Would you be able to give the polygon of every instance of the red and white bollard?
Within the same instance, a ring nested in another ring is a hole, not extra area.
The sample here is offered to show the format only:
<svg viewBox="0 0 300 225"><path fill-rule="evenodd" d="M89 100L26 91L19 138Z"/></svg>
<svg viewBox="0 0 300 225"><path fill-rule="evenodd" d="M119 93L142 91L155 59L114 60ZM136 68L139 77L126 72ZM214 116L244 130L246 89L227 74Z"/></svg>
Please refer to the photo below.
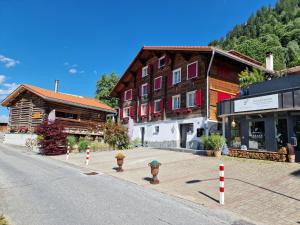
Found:
<svg viewBox="0 0 300 225"><path fill-rule="evenodd" d="M86 150L86 165L90 164L89 163L90 155L90 147L88 146Z"/></svg>
<svg viewBox="0 0 300 225"><path fill-rule="evenodd" d="M224 205L224 164L220 164L219 167L219 192L220 192L219 203L222 205Z"/></svg>
<svg viewBox="0 0 300 225"><path fill-rule="evenodd" d="M67 147L66 160L70 159L69 158L70 150L70 145L68 143Z"/></svg>

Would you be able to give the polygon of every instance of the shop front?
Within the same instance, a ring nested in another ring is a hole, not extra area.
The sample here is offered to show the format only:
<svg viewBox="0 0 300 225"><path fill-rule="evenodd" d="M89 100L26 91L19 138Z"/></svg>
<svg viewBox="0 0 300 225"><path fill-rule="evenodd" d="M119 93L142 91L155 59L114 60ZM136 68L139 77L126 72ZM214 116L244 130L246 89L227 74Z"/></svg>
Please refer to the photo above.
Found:
<svg viewBox="0 0 300 225"><path fill-rule="evenodd" d="M222 101L218 106L218 114L223 122L223 134L226 138L231 149L235 149L265 153L272 156L282 147L286 147L288 143L292 144L294 146L296 154L296 160L300 161L300 86L284 89L285 78L282 78L276 80L282 81L283 88L278 88L275 90L271 90L266 92L267 88L263 88L267 85L268 89L272 85L272 81L269 81L256 85L254 90L250 88L249 95L233 99ZM261 89L257 88L257 85L261 85ZM300 76L298 76L299 84L300 82ZM274 153L273 155L269 153Z"/></svg>

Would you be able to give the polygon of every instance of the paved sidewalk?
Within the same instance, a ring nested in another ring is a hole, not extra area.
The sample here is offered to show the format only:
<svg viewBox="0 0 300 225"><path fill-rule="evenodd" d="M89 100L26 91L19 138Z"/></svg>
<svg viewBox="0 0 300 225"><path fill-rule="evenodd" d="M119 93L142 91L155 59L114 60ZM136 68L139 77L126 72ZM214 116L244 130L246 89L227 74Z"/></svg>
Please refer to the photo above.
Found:
<svg viewBox="0 0 300 225"><path fill-rule="evenodd" d="M137 149L125 151L127 156L124 163L124 173L117 173L113 168L117 165L114 156L116 152L112 151L107 152L91 153L91 159L88 168L96 171L100 171L135 183L145 187L151 188L169 194L189 200L208 207L218 209L222 208L261 224L277 224L281 225L294 224L300 224L300 164L294 164L254 160L224 157L220 160L212 157L200 156L187 153L183 153L152 149ZM225 205L221 207L218 203L218 166L222 161L225 166ZM152 159L156 159L162 163L160 170L159 177L161 183L158 185L149 185L149 179L151 176L149 167L147 165ZM84 153L70 154L69 163L84 167L85 157ZM65 161L65 156L55 156L53 158Z"/></svg>

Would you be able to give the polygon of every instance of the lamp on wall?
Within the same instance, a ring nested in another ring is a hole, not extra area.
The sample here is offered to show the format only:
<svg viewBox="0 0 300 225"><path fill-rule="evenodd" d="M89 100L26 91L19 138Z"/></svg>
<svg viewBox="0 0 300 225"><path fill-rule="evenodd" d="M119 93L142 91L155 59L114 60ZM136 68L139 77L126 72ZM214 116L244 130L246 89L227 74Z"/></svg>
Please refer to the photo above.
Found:
<svg viewBox="0 0 300 225"><path fill-rule="evenodd" d="M234 119L234 117L231 123L231 127L234 128L236 127L236 123Z"/></svg>

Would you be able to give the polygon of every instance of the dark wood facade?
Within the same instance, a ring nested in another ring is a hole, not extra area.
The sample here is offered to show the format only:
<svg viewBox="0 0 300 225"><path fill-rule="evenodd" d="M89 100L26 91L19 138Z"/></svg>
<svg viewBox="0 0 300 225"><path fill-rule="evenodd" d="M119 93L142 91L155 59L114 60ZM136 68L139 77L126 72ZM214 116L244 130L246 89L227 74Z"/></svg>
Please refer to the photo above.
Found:
<svg viewBox="0 0 300 225"><path fill-rule="evenodd" d="M34 132L34 130L43 120L48 118L49 113L55 110L55 118L63 124L67 133L78 135L102 135L101 126L105 123L107 114L111 114L112 112L105 111L87 108L88 107L73 106L75 105L52 101L48 101L37 95L36 94L26 90L21 93L11 101L9 107L10 107L9 124L10 132Z"/></svg>
<svg viewBox="0 0 300 225"><path fill-rule="evenodd" d="M120 110L121 120L127 121L126 115L124 115L124 108L130 108L130 115L136 123L170 119L180 119L198 117L207 117L206 95L208 92L209 98L209 111L208 115L210 120L217 121L217 114L216 109L217 103L225 98L232 98L239 94L238 74L247 67L251 67L252 63L248 64L236 60L236 56L230 58L225 55L217 54L214 57L211 66L209 67L212 56L212 52L208 50L200 51L187 50L181 51L167 50L156 50L141 51L121 79L111 95L120 97ZM186 94L192 91L196 91L200 92L200 103L192 107L188 107L186 103L187 99ZM188 80L187 67L192 63L197 63L197 76ZM169 102L174 95L180 95L180 110L173 110ZM170 82L173 71L180 68L181 70L181 81L175 85ZM154 101L159 99L163 102L160 113L153 112ZM141 96L140 91L141 86L146 83L150 84L147 96ZM155 78L162 76L162 88L158 90L154 90ZM147 115L141 116L140 111L141 104L147 104ZM124 93L131 89L132 91L132 99L128 100L124 99ZM143 68L147 66L150 68L147 75L143 77L141 75ZM159 58L165 57L165 65L159 68ZM209 69L209 92L206 91L207 80L206 78Z"/></svg>

